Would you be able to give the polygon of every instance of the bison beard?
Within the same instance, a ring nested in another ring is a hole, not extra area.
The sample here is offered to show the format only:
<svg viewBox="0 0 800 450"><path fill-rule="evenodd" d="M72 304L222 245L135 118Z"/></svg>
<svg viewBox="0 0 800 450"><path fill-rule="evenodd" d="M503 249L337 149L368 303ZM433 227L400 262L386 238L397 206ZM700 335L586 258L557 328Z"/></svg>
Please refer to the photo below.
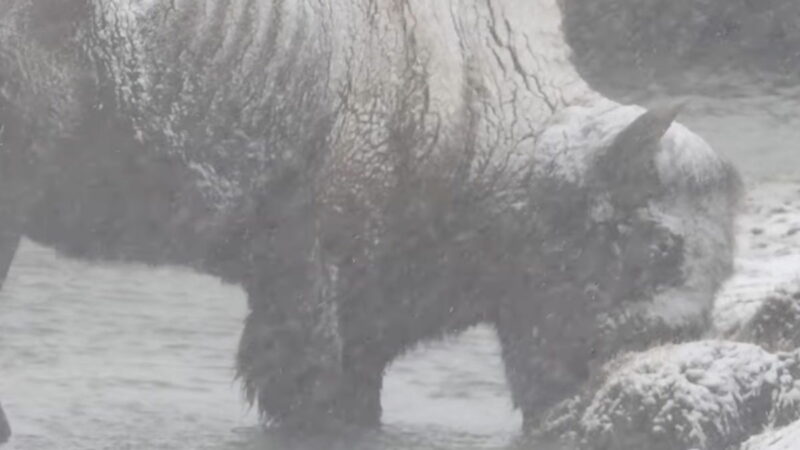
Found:
<svg viewBox="0 0 800 450"><path fill-rule="evenodd" d="M703 328L715 292L730 270L738 176L698 137L674 122L674 108L642 109L612 103L590 90L570 66L555 0L490 2L463 0L455 7L420 0L323 2L235 0L228 2L89 0L64 0L55 16L39 6L55 0L14 0L0 7L0 119L6 127L0 161L0 262L7 267L21 234L77 257L182 264L244 286L250 309L236 361L247 397L270 419L286 425L313 428L336 424L379 424L381 379L389 362L416 343L486 322L498 330L513 400L531 427L546 408L576 389L595 365L623 349L696 336Z"/></svg>

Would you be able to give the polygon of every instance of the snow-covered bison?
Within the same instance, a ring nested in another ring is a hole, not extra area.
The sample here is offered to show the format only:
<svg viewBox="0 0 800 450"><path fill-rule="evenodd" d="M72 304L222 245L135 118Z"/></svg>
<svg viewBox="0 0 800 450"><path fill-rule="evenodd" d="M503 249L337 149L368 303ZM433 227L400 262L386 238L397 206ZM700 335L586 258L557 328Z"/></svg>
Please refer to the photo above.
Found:
<svg viewBox="0 0 800 450"><path fill-rule="evenodd" d="M556 0L206 0L4 0L0 6L0 118L3 128L0 162L0 253L5 273L22 234L75 257L184 265L244 286L250 306L238 354L238 372L248 396L269 419L289 425L378 424L382 375L388 363L415 343L487 321L497 328L514 402L531 425L544 409L575 390L594 365L619 349L696 336L703 331L714 293L731 268L732 226L738 183L736 172L698 137L673 121L676 111L671 106L648 111L613 103L593 92L571 68Z"/></svg>

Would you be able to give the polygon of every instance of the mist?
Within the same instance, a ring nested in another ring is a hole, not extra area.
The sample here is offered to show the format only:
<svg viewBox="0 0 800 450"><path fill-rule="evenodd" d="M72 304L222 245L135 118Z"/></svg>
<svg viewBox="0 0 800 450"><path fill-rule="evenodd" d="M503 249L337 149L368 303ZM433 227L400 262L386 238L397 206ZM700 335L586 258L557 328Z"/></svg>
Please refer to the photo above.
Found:
<svg viewBox="0 0 800 450"><path fill-rule="evenodd" d="M800 8L790 1L522 0L207 0L5 0L0 8L0 445L4 449L562 449L566 450L685 449L779 450L791 448L800 436L800 332L800 190L796 162Z"/></svg>

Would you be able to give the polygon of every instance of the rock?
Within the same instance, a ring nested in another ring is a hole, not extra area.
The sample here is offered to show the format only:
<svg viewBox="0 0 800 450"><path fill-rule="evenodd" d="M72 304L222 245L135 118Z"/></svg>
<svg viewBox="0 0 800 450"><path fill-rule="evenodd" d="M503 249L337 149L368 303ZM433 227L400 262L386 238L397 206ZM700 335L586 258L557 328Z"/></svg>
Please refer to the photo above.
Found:
<svg viewBox="0 0 800 450"><path fill-rule="evenodd" d="M640 353L625 355L606 367L585 393L563 403L552 412L540 429L545 438L564 437L575 447L598 450L655 449L720 449L735 446L770 426L790 423L799 417L800 390L797 382L799 353L772 354L756 345L723 341L702 341L684 344L663 346Z"/></svg>
<svg viewBox="0 0 800 450"><path fill-rule="evenodd" d="M752 318L736 333L735 338L742 341L754 343L759 345L770 351L793 351L800 348L800 283L795 282L778 289L764 300L758 308Z"/></svg>

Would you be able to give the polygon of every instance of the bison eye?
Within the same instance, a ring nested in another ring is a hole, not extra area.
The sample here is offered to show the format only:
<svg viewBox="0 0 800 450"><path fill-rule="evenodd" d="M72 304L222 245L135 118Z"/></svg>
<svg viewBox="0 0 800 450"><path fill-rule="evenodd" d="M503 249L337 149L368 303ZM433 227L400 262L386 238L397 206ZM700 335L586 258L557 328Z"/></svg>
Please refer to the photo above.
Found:
<svg viewBox="0 0 800 450"><path fill-rule="evenodd" d="M683 240L680 236L672 233L668 233L660 239L658 243L658 248L659 252L663 255L672 255L680 252L682 248Z"/></svg>

